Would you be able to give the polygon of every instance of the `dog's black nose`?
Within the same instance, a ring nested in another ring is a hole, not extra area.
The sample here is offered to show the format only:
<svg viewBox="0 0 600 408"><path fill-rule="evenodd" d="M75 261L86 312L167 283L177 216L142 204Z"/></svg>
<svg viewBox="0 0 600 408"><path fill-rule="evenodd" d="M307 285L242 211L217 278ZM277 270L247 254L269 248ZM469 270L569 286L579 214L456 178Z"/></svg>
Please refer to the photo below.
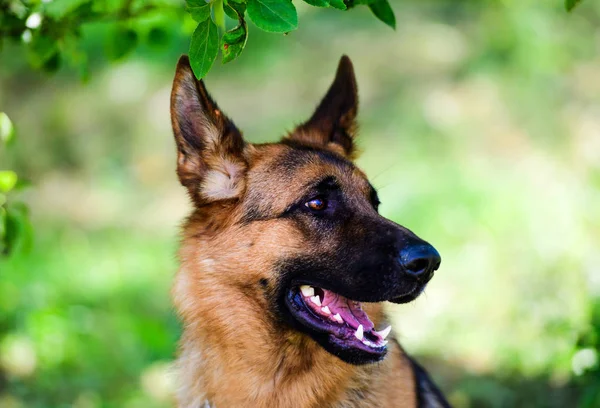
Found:
<svg viewBox="0 0 600 408"><path fill-rule="evenodd" d="M427 281L432 277L433 272L439 268L441 262L441 258L437 250L429 244L425 243L421 243L419 244L406 246L400 251L399 262L406 272L420 280Z"/></svg>

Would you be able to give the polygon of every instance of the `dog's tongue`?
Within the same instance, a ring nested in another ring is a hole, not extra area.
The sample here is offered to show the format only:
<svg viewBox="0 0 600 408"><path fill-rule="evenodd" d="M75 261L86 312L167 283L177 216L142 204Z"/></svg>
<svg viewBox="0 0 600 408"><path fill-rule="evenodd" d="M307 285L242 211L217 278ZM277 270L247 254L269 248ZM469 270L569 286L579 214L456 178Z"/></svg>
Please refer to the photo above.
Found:
<svg viewBox="0 0 600 408"><path fill-rule="evenodd" d="M374 325L370 320L367 314L362 310L360 302L353 301L333 292L324 289L320 289L323 291L322 307L328 307L332 314L338 313L347 324L354 329L358 328L360 324L362 324L365 332L371 331L374 327Z"/></svg>

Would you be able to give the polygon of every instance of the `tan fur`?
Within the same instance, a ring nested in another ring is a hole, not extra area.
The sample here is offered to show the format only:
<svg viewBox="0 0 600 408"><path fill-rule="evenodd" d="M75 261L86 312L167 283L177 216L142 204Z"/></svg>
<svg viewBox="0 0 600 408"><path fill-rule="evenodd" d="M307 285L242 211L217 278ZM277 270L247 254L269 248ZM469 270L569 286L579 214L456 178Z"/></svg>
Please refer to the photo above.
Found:
<svg viewBox="0 0 600 408"><path fill-rule="evenodd" d="M206 199L210 201L214 201L228 199L236 197L240 195L244 187L244 181L243 177L244 169L244 165L240 163L222 156L218 156L211 168L207 173L201 185L199 193Z"/></svg>

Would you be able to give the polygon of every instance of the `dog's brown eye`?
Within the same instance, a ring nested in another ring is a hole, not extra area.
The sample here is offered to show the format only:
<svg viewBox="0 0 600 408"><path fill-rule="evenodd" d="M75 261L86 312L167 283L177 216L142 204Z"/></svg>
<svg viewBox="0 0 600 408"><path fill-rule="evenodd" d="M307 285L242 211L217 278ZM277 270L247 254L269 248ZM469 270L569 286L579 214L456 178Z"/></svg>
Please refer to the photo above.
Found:
<svg viewBox="0 0 600 408"><path fill-rule="evenodd" d="M325 199L321 198L315 198L305 203L306 207L313 211L322 211L326 209L327 207L327 202Z"/></svg>

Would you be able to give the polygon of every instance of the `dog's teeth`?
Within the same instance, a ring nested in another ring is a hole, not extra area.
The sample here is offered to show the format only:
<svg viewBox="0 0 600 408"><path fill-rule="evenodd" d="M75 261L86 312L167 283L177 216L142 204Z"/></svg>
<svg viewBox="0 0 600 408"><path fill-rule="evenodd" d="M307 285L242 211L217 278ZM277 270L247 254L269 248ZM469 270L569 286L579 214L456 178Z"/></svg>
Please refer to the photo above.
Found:
<svg viewBox="0 0 600 408"><path fill-rule="evenodd" d="M362 324L360 324L355 333L355 337L362 341L363 339L363 334L364 332Z"/></svg>
<svg viewBox="0 0 600 408"><path fill-rule="evenodd" d="M331 317L333 318L333 319L339 323L343 323L344 322L342 318L339 313L337 313Z"/></svg>
<svg viewBox="0 0 600 408"><path fill-rule="evenodd" d="M376 347L378 346L374 343L365 338L363 338L362 343L370 347Z"/></svg>
<svg viewBox="0 0 600 408"><path fill-rule="evenodd" d="M392 328L393 327L389 326L388 327L378 332L377 333L383 338L381 339L386 339L389 334L390 334Z"/></svg>
<svg viewBox="0 0 600 408"><path fill-rule="evenodd" d="M300 289L304 297L313 297L314 295L314 288L310 286L306 285L302 285L301 287L300 285Z"/></svg>
<svg viewBox="0 0 600 408"><path fill-rule="evenodd" d="M324 306L326 307L322 307L321 310L324 313L328 315L332 314L331 313L330 308L329 310L328 306Z"/></svg>
<svg viewBox="0 0 600 408"><path fill-rule="evenodd" d="M310 298L312 302L318 306L321 306L321 302L319 296L314 296Z"/></svg>

